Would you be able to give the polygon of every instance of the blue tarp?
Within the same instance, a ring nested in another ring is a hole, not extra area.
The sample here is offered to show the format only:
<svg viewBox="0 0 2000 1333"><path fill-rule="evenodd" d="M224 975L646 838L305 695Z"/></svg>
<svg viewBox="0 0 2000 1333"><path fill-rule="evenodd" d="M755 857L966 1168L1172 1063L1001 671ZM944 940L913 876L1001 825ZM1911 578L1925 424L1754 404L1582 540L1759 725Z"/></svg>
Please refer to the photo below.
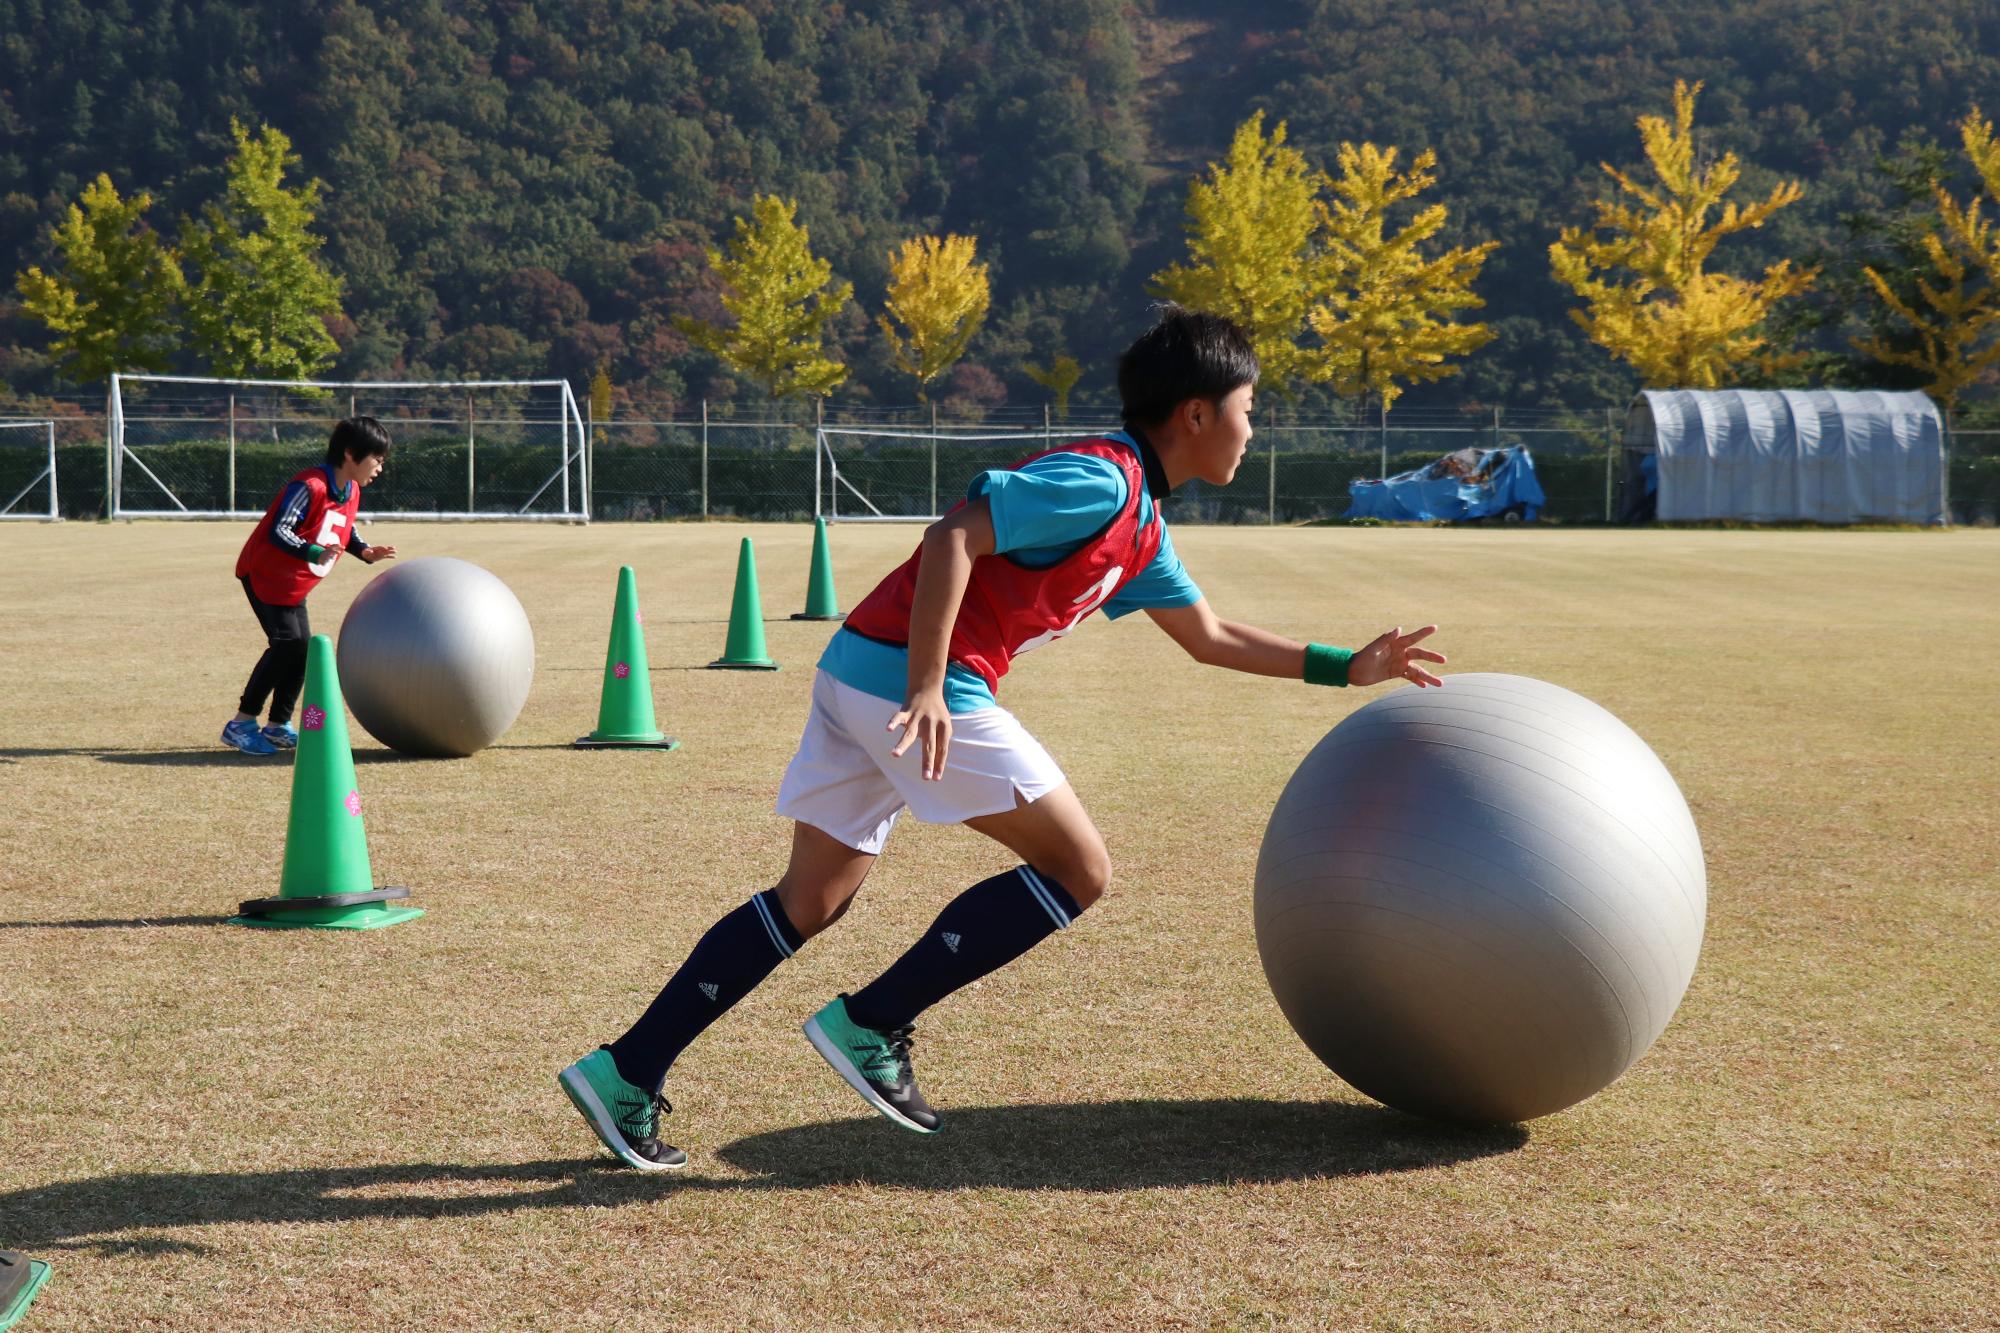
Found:
<svg viewBox="0 0 2000 1333"><path fill-rule="evenodd" d="M1546 501L1528 449L1522 445L1496 449L1467 448L1444 456L1428 466L1382 480L1360 479L1350 483L1351 506L1343 517L1411 521L1456 521L1518 513L1523 520L1533 521Z"/></svg>

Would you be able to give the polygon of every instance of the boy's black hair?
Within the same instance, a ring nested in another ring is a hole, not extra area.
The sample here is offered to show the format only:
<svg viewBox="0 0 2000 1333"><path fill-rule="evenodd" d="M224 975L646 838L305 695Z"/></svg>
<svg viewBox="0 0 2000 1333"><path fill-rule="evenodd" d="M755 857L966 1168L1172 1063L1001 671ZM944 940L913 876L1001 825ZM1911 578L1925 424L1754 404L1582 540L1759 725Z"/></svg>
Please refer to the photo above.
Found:
<svg viewBox="0 0 2000 1333"><path fill-rule="evenodd" d="M358 416L338 421L332 432L326 452L326 461L329 466L337 467L349 457L358 460L375 456L385 457L389 454L392 442L385 428L373 416Z"/></svg>
<svg viewBox="0 0 2000 1333"><path fill-rule="evenodd" d="M1121 356L1117 371L1124 421L1140 427L1153 426L1167 419L1180 404L1192 398L1218 400L1258 379L1260 365L1247 337L1236 323L1223 316L1191 310L1171 303L1160 306L1158 318Z"/></svg>

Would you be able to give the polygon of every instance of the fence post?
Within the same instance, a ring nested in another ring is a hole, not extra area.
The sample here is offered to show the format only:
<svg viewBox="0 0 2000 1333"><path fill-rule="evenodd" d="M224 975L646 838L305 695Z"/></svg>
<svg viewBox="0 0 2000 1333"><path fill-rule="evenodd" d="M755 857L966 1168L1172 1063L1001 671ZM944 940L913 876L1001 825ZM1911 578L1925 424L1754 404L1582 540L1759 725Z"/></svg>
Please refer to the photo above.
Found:
<svg viewBox="0 0 2000 1333"><path fill-rule="evenodd" d="M1052 438L1050 408L1049 402L1044 402L1044 437L1043 444L1045 450L1052 447Z"/></svg>
<svg viewBox="0 0 2000 1333"><path fill-rule="evenodd" d="M933 401L930 405L931 428L930 451L930 505L927 513L932 516L939 514L938 503L938 439L937 406Z"/></svg>
<svg viewBox="0 0 2000 1333"><path fill-rule="evenodd" d="M702 404L700 451L701 517L706 521L709 513L709 413L708 402L704 396Z"/></svg>
<svg viewBox="0 0 2000 1333"><path fill-rule="evenodd" d="M1387 408L1385 397L1381 406L1380 431L1381 478L1386 480L1388 476L1388 443Z"/></svg>
<svg viewBox="0 0 2000 1333"><path fill-rule="evenodd" d="M50 485L49 491L50 521L60 521L60 514L57 491L58 487L55 422L51 420L48 425L48 458Z"/></svg>
<svg viewBox="0 0 2000 1333"><path fill-rule="evenodd" d="M1493 408L1493 447L1496 451L1502 447L1501 430L1501 408L1499 404L1495 404Z"/></svg>
<svg viewBox="0 0 2000 1333"><path fill-rule="evenodd" d="M1268 487L1268 519L1270 525L1276 525L1278 521L1276 511L1276 478L1277 456L1275 431L1272 431L1268 450L1269 464Z"/></svg>
<svg viewBox="0 0 2000 1333"><path fill-rule="evenodd" d="M468 439L466 485L466 511L469 515L475 511L475 486L474 457L476 445L475 407L472 396L468 392Z"/></svg>
<svg viewBox="0 0 2000 1333"><path fill-rule="evenodd" d="M1951 481L1953 457L1955 446L1951 407L1947 407L1943 415L1942 499L1943 503L1943 524L1948 527L1953 523L1951 504Z"/></svg>
<svg viewBox="0 0 2000 1333"><path fill-rule="evenodd" d="M236 472L237 435L236 430L236 398L233 393L228 396L228 486L227 509L233 514L236 508L237 477Z"/></svg>
<svg viewBox="0 0 2000 1333"><path fill-rule="evenodd" d="M1604 521L1609 524L1614 516L1612 511L1614 478L1613 461L1615 454L1615 447L1613 409L1607 405L1605 409L1605 448L1606 456Z"/></svg>

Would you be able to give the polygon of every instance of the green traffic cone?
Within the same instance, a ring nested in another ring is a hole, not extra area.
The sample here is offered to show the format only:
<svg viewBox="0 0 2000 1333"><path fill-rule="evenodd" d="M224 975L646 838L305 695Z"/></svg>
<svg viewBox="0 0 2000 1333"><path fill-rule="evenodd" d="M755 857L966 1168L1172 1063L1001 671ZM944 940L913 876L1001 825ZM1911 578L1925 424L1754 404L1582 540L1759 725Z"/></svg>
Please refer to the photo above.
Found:
<svg viewBox="0 0 2000 1333"><path fill-rule="evenodd" d="M710 668L763 670L777 670L779 665L768 656L765 643L753 545L751 538L742 539L729 628L723 657L709 664Z"/></svg>
<svg viewBox="0 0 2000 1333"><path fill-rule="evenodd" d="M406 887L377 888L373 885L344 703L339 689L333 641L322 633L309 641L285 853L279 896L242 902L235 923L260 927L381 928L422 915L422 909L388 905L409 895Z"/></svg>
<svg viewBox="0 0 2000 1333"><path fill-rule="evenodd" d="M10 1329L22 1317L40 1289L48 1280L51 1271L50 1264L12 1251L0 1250L0 1330Z"/></svg>
<svg viewBox="0 0 2000 1333"><path fill-rule="evenodd" d="M844 619L844 613L839 610L835 591L826 519L816 518L806 606L804 612L792 615L793 620L836 621Z"/></svg>
<svg viewBox="0 0 2000 1333"><path fill-rule="evenodd" d="M597 726L592 733L573 742L576 748L643 748L671 750L680 742L663 734L656 726L646 644L637 602L635 570L630 565L620 567L615 598L613 619L606 659Z"/></svg>

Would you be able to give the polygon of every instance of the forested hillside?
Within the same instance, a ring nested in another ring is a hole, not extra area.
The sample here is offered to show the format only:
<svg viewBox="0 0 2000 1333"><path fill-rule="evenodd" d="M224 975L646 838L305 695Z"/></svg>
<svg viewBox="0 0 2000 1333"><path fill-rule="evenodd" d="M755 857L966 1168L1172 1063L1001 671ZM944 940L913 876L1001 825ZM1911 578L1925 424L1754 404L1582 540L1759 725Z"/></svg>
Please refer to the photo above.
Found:
<svg viewBox="0 0 2000 1333"><path fill-rule="evenodd" d="M1634 381L1567 319L1574 298L1550 279L1546 246L1607 187L1597 162L1638 163L1634 117L1667 108L1674 79L1702 80L1702 151L1741 155L1746 195L1789 175L1805 182L1805 200L1718 257L1741 273L1782 256L1852 265L1859 253L1844 217L1897 204L1876 158L1925 139L1954 143L1953 125L1975 102L2000 113L2000 7L1986 0L1324 0L1319 4L989 0L976 4L795 0L521 0L492 4L221 0L0 0L0 269L50 263L49 228L98 172L157 197L150 221L165 233L217 192L234 118L282 128L325 189L318 226L345 291L337 371L343 376L565 374L580 383L603 364L620 387L657 395L729 395L742 387L672 327L672 315L717 313L703 255L760 191L795 196L815 247L856 290L839 332L854 374L840 396L909 401L875 328L892 245L918 232L970 232L993 267L993 312L949 389L971 399L1041 402L1020 364L1068 350L1090 368L1080 393L1109 391L1108 359L1143 317L1149 274L1180 257L1185 183L1254 109L1289 122L1293 142L1323 164L1343 138L1436 149L1451 242L1499 241L1477 287L1498 337L1468 360L1463 374L1406 401L1543 404L1617 401ZM84 392L57 375L38 324L0 307L0 378L17 393ZM1814 340L1840 351L1853 327L1846 289L1825 282Z"/></svg>

